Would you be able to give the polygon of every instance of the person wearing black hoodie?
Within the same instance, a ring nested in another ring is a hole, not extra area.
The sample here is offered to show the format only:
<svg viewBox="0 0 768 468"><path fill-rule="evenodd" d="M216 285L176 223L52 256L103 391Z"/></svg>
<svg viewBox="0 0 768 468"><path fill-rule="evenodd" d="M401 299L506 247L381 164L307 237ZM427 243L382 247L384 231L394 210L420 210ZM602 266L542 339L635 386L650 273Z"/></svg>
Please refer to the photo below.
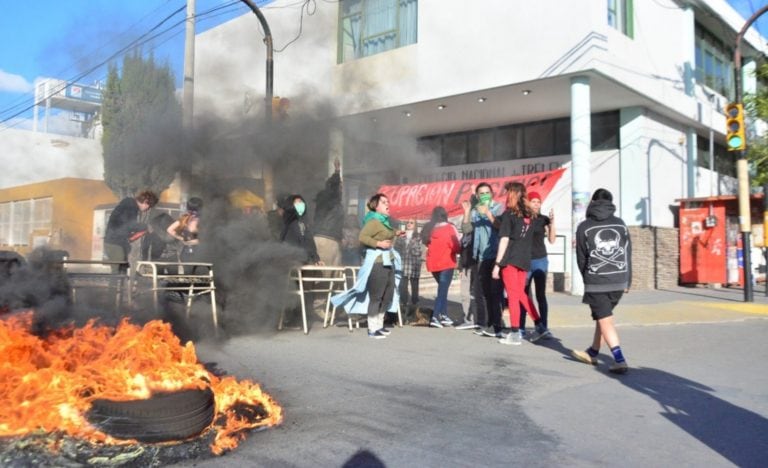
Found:
<svg viewBox="0 0 768 468"><path fill-rule="evenodd" d="M341 266L341 243L343 236L343 230L345 218L345 214L342 202L342 189L340 161L337 157L334 161L334 172L326 181L325 188L318 193L315 199L314 232L314 239L319 257L326 266Z"/></svg>
<svg viewBox="0 0 768 468"><path fill-rule="evenodd" d="M587 364L596 365L602 339L609 346L615 361L608 370L613 373L622 374L627 373L628 367L620 346L619 338L613 321L613 311L624 293L628 293L632 279L631 256L631 241L627 227L623 220L613 214L616 210L611 192L602 188L594 192L586 213L586 219L577 226L576 239L577 261L584 283L584 293L582 302L589 305L595 326L592 345L584 351L572 350L572 357Z"/></svg>
<svg viewBox="0 0 768 468"><path fill-rule="evenodd" d="M321 264L314 239L311 231L305 220L306 208L306 203L304 199L301 195L296 194L289 196L284 207L283 219L284 223L283 229L280 236L281 241L303 249L306 254L302 264L309 265L316 265Z"/></svg>

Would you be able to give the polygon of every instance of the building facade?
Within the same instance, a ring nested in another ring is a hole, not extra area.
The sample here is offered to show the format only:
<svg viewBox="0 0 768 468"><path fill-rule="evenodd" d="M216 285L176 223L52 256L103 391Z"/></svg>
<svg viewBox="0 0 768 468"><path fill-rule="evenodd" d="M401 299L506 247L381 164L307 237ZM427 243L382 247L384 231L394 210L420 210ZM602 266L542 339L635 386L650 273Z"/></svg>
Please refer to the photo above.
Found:
<svg viewBox="0 0 768 468"><path fill-rule="evenodd" d="M116 198L103 181L73 178L64 178L0 189L0 249L16 251L25 256L35 248L46 246L52 249L66 250L71 258L80 259L91 259L94 210L99 205L116 203Z"/></svg>
<svg viewBox="0 0 768 468"><path fill-rule="evenodd" d="M733 158L723 148L725 120L722 110L734 94L733 39L746 21L723 0L657 1L610 0L533 2L501 0L470 2L455 0L343 0L337 3L318 2L312 16L304 15L298 30L297 11L289 0L278 0L262 6L278 49L296 39L275 55L275 94L290 97L305 108L315 100L334 103L338 128L330 138L344 142L330 147L343 155L348 190L354 190L356 180L368 191L372 181L367 153L398 144L394 150L380 152L393 158L390 168L402 181L439 180L462 174L490 174L500 177L566 166L567 172L544 203L544 211L555 208L559 233L565 234L568 247L576 224L583 218L585 201L598 186L613 191L618 213L629 225L675 228L679 198L731 194L735 189ZM244 114L243 100L265 89L264 50L256 17L248 13L196 37L195 116L217 114L236 119ZM755 90L758 84L751 72L766 58L766 40L750 29L741 47L745 62L742 72L745 93ZM565 261L567 277L574 262Z"/></svg>

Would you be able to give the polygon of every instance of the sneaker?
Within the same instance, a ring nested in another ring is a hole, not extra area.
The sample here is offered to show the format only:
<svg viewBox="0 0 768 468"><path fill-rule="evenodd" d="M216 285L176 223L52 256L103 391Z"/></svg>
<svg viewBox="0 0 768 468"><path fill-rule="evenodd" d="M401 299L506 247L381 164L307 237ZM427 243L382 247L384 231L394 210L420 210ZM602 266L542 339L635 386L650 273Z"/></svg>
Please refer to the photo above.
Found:
<svg viewBox="0 0 768 468"><path fill-rule="evenodd" d="M585 351L575 350L571 350L571 356L576 360L586 364L590 364L594 366L598 364L597 358L591 356Z"/></svg>
<svg viewBox="0 0 768 468"><path fill-rule="evenodd" d="M495 327L491 325L483 329L482 330L482 335L485 336L492 337L501 338L501 334L495 330Z"/></svg>
<svg viewBox="0 0 768 468"><path fill-rule="evenodd" d="M511 332L505 336L507 337L498 340L499 343L507 345L521 345L523 341L521 333L517 332Z"/></svg>
<svg viewBox="0 0 768 468"><path fill-rule="evenodd" d="M381 333L381 330L377 330L376 332L368 331L368 337L374 339L384 339L388 337L385 334Z"/></svg>
<svg viewBox="0 0 768 468"><path fill-rule="evenodd" d="M609 372L616 374L626 374L628 371L628 366L625 360L621 362L616 362L609 367Z"/></svg>
<svg viewBox="0 0 768 468"><path fill-rule="evenodd" d="M535 342L552 334L549 331L545 329L540 329L542 330L536 330L531 334L530 339L531 342Z"/></svg>
<svg viewBox="0 0 768 468"><path fill-rule="evenodd" d="M439 318L440 322L444 325L448 326L452 326L453 324L453 320L449 317L445 315L441 315Z"/></svg>
<svg viewBox="0 0 768 468"><path fill-rule="evenodd" d="M378 330L378 333L380 333L384 335L384 336L388 336L391 334L391 330L390 330L386 328L382 328Z"/></svg>
<svg viewBox="0 0 768 468"><path fill-rule="evenodd" d="M429 324L430 327L439 328L444 328L444 327L436 317L432 317L432 318Z"/></svg>
<svg viewBox="0 0 768 468"><path fill-rule="evenodd" d="M476 330L480 328L479 326L471 322L465 321L455 326L456 330Z"/></svg>

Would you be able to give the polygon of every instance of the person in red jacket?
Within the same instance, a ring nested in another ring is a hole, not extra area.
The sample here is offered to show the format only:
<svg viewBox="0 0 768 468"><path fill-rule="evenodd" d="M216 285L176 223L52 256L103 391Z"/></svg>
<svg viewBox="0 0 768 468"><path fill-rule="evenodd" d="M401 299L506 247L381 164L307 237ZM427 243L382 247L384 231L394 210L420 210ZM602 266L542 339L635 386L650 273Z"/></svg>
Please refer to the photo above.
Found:
<svg viewBox="0 0 768 468"><path fill-rule="evenodd" d="M431 272L438 284L438 289L430 326L440 328L444 325L454 325L447 313L448 291L452 280L454 271L457 266L456 256L461 251L457 228L448 221L447 211L442 206L438 206L433 209L430 222L424 228L422 232L422 238L427 247L426 264L427 270Z"/></svg>

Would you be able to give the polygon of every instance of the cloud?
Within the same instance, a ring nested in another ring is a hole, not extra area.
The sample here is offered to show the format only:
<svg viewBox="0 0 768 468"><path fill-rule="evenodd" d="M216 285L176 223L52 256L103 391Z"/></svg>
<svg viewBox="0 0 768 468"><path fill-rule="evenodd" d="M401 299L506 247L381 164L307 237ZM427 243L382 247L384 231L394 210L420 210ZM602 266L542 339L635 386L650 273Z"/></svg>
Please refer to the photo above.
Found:
<svg viewBox="0 0 768 468"><path fill-rule="evenodd" d="M31 92L34 88L33 84L29 82L22 76L8 73L1 69L0 70L0 92L13 92L24 93Z"/></svg>

